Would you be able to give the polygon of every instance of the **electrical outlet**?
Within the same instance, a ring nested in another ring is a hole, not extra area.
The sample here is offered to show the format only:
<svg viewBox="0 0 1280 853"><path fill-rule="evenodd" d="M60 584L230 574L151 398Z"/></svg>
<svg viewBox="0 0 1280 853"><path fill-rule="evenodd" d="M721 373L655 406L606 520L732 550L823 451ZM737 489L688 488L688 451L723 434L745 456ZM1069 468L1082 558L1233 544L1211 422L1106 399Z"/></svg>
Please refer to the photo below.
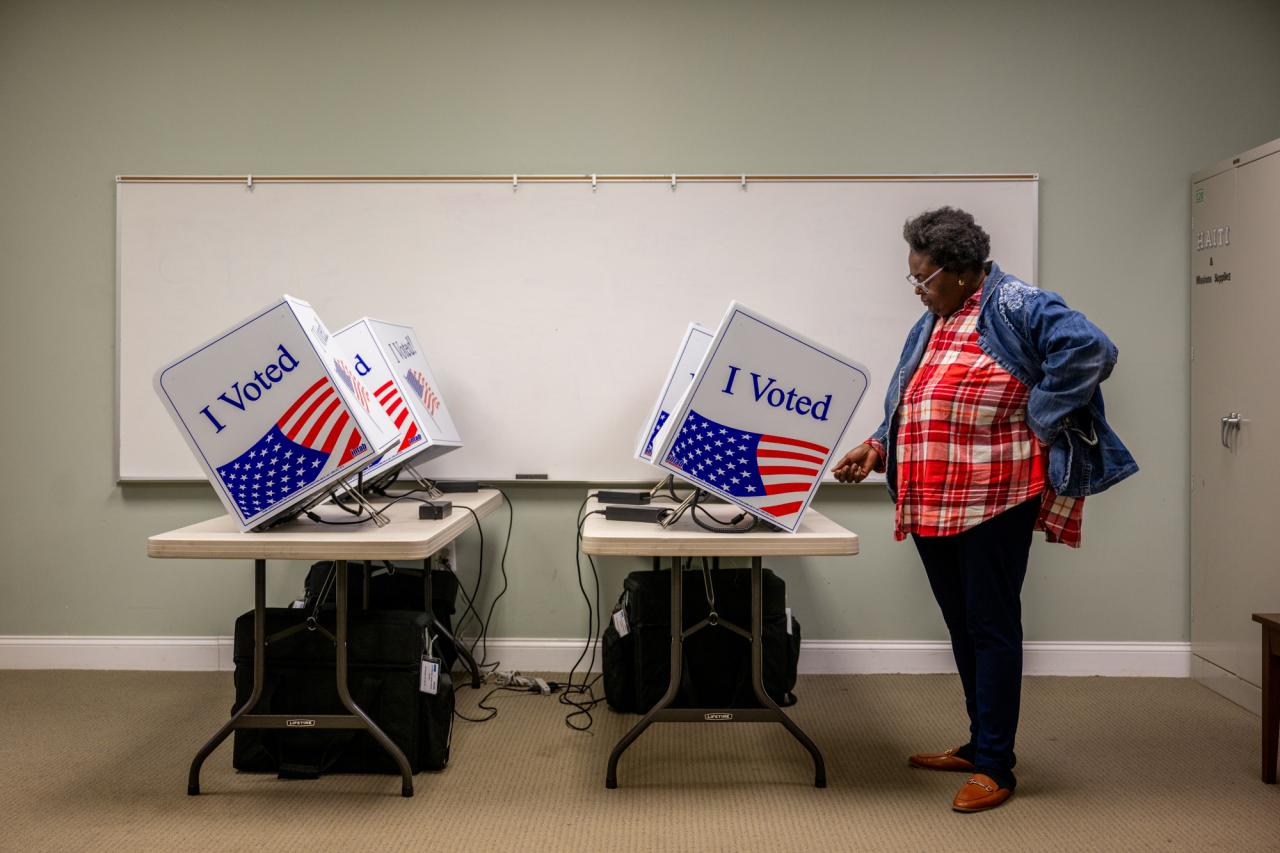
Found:
<svg viewBox="0 0 1280 853"><path fill-rule="evenodd" d="M455 571L456 561L456 543L452 542L436 552L431 556L431 565L433 570Z"/></svg>

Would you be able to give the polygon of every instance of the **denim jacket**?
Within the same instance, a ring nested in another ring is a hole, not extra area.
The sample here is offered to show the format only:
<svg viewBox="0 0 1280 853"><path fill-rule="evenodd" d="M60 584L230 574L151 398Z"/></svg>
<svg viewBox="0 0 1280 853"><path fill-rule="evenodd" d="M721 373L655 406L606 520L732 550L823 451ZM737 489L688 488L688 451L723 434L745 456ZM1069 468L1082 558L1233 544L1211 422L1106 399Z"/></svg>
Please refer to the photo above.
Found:
<svg viewBox="0 0 1280 853"><path fill-rule="evenodd" d="M1030 389L1027 406L1027 421L1034 434L1048 447L1048 485L1059 495L1078 497L1100 492L1139 470L1136 461L1106 422L1100 383L1109 376L1118 358L1118 349L1100 329L1079 312L1069 308L1058 294L1038 289L1004 272L993 262L984 283L977 326L978 343L983 352ZM893 444L900 401L923 356L934 326L935 316L927 312L909 331L897 368L886 391L884 420L871 438L883 446L890 493L896 499L896 454Z"/></svg>

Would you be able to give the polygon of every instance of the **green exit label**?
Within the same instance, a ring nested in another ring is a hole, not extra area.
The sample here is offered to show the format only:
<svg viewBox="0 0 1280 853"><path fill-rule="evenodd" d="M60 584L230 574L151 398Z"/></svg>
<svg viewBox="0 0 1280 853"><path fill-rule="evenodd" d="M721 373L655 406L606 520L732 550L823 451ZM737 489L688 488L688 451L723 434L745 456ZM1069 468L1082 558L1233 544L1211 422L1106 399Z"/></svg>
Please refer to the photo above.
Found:
<svg viewBox="0 0 1280 853"><path fill-rule="evenodd" d="M1199 203L1203 202L1205 194L1205 189L1198 189L1194 195L1194 202Z"/></svg>

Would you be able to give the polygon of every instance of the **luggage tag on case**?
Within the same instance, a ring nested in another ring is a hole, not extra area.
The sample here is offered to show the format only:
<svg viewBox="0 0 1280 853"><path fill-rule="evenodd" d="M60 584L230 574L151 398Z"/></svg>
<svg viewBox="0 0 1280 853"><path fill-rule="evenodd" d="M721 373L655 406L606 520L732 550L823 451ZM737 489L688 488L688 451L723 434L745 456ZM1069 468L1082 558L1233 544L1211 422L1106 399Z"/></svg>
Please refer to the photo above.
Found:
<svg viewBox="0 0 1280 853"><path fill-rule="evenodd" d="M433 656L434 638L430 638L423 653L420 668L420 682L419 686L420 692L430 695L437 695L439 676L441 663L440 659Z"/></svg>
<svg viewBox="0 0 1280 853"><path fill-rule="evenodd" d="M621 607L613 611L612 616L613 625L620 638L628 635L630 631L628 618L625 609Z"/></svg>

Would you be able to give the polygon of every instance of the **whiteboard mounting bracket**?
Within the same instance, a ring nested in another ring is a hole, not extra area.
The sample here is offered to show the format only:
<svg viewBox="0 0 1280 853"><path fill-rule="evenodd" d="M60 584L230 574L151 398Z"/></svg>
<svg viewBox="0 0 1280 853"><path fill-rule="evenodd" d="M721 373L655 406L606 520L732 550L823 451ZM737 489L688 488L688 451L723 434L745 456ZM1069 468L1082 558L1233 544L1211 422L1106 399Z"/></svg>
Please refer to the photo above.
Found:
<svg viewBox="0 0 1280 853"><path fill-rule="evenodd" d="M512 186L513 192L518 190L518 175L513 173L512 180Z"/></svg>
<svg viewBox="0 0 1280 853"><path fill-rule="evenodd" d="M251 173L246 175L246 183L247 189L251 191L253 188L253 177Z"/></svg>
<svg viewBox="0 0 1280 853"><path fill-rule="evenodd" d="M747 178L746 174L741 174L741 188L744 192L747 188Z"/></svg>
<svg viewBox="0 0 1280 853"><path fill-rule="evenodd" d="M677 187L677 177L674 173L671 176L671 187L672 191L675 191Z"/></svg>
<svg viewBox="0 0 1280 853"><path fill-rule="evenodd" d="M597 189L597 175L594 173L592 173L591 178L591 185L594 193Z"/></svg>

